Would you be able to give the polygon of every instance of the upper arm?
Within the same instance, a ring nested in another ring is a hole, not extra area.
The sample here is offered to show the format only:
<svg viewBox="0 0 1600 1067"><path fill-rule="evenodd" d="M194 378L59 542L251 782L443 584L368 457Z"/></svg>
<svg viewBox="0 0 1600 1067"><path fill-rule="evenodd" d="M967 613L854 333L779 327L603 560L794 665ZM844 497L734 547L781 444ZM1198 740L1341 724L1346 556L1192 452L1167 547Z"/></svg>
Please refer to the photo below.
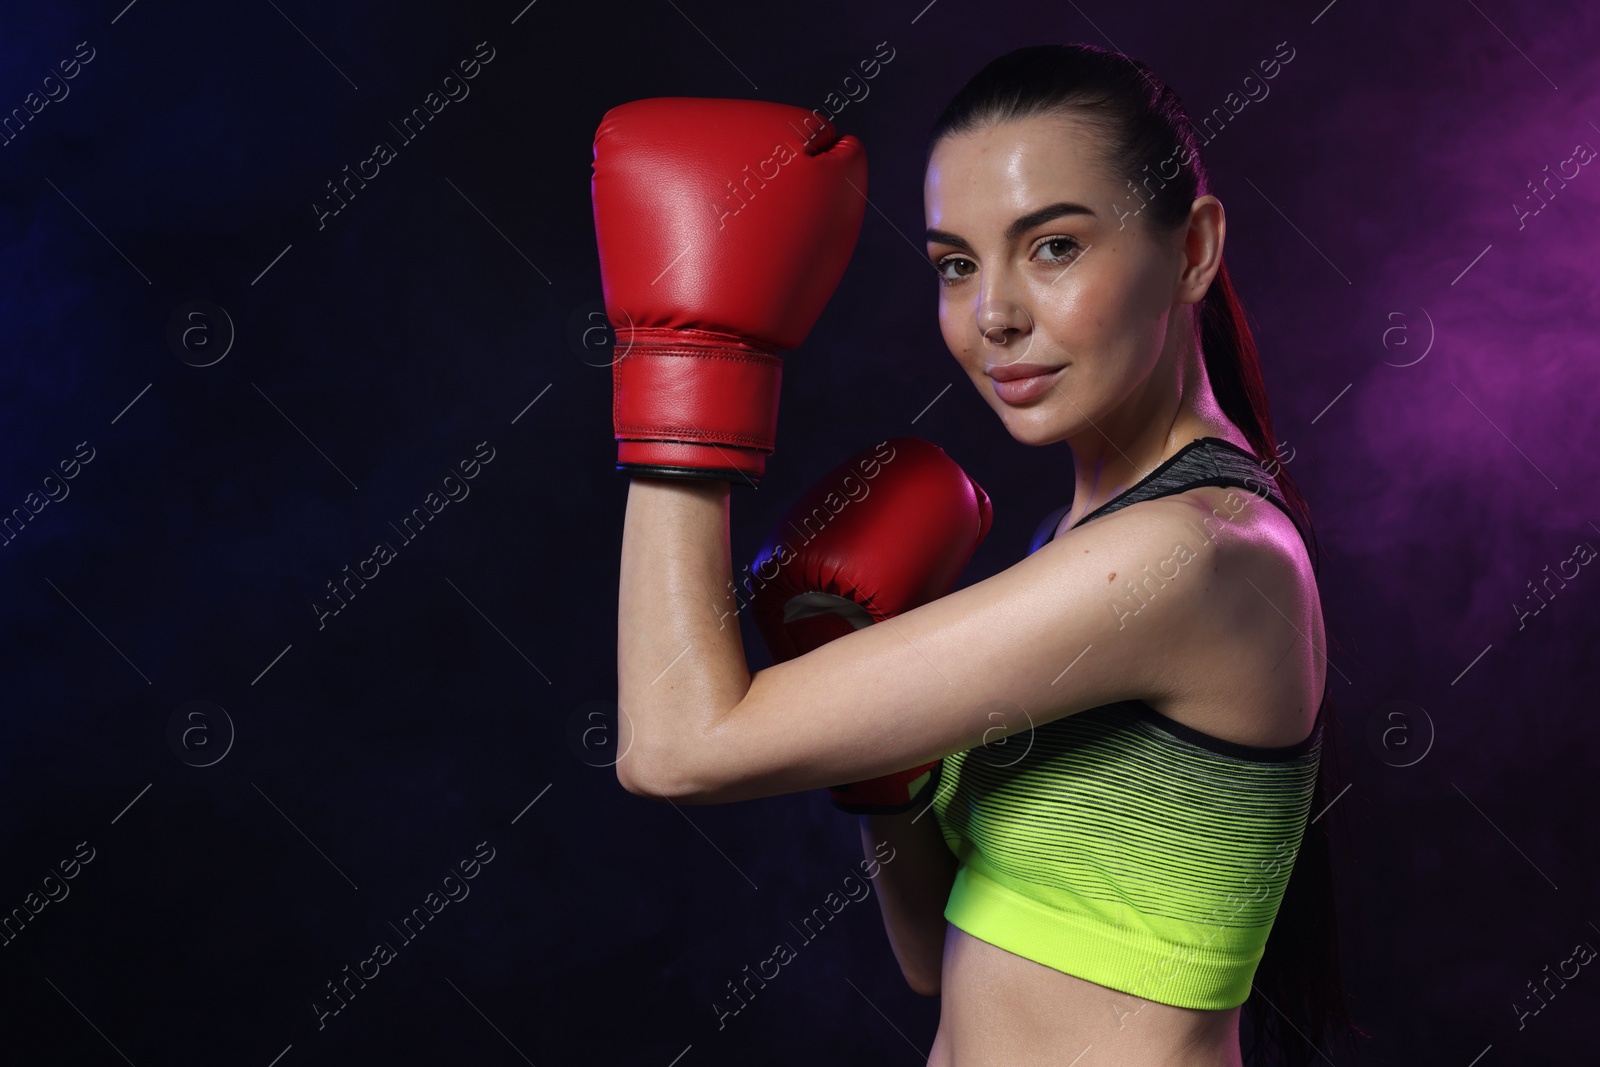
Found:
<svg viewBox="0 0 1600 1067"><path fill-rule="evenodd" d="M1231 531L1202 525L1193 503L1173 496L1130 506L1062 536L1005 570L923 606L836 639L808 653L754 673L745 698L687 742L693 751L676 753L673 795L706 804L779 794L867 779L984 744L1070 714L1122 699L1160 700L1183 688L1181 665L1203 641L1207 614L1229 616L1242 581L1229 572L1239 540ZM1142 588L1136 596L1126 584L1130 579Z"/></svg>

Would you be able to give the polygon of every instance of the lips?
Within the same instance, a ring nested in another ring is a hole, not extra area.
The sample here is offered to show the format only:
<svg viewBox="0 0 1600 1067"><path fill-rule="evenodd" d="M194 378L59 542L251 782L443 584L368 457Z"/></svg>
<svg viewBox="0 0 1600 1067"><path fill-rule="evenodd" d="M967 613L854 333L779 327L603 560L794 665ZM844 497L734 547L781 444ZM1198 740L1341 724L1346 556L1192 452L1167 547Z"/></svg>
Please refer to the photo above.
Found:
<svg viewBox="0 0 1600 1067"><path fill-rule="evenodd" d="M1017 362L985 367L985 374L999 383L1052 372L1061 368L1041 364Z"/></svg>
<svg viewBox="0 0 1600 1067"><path fill-rule="evenodd" d="M997 398L1008 405L1018 405L1026 403L1047 393L1056 383L1065 366L1053 367L1046 365L1019 362L985 368L985 373L993 382L993 389Z"/></svg>

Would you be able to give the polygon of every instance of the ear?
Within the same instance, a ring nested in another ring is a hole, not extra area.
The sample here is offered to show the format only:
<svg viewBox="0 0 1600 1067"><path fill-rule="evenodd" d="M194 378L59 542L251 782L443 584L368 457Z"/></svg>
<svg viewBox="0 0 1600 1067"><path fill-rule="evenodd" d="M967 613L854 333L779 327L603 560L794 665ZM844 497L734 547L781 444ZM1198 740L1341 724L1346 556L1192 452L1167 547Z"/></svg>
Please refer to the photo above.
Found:
<svg viewBox="0 0 1600 1067"><path fill-rule="evenodd" d="M1225 214L1221 203L1215 196L1208 194L1196 199L1191 206L1188 223L1183 242L1183 267L1179 279L1177 298L1179 303L1197 303L1204 297L1221 266L1225 233Z"/></svg>

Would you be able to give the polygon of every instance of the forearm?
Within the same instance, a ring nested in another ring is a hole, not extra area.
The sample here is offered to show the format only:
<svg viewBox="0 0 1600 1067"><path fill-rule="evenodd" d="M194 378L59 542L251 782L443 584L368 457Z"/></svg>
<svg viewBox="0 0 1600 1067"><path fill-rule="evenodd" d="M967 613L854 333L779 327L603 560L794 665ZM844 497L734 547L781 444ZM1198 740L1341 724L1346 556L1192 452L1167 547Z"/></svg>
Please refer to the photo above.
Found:
<svg viewBox="0 0 1600 1067"><path fill-rule="evenodd" d="M879 842L888 841L893 850L891 861L884 863L875 881L886 932L905 977L913 990L928 997L939 994L946 923L943 914L959 862L945 843L934 815L925 808L920 816L915 811L896 815L872 815L860 817L862 844L868 856L872 856Z"/></svg>
<svg viewBox="0 0 1600 1067"><path fill-rule="evenodd" d="M751 683L736 614L738 605L731 591L731 554L729 538L729 486L727 482L634 477L628 492L621 558L618 625L619 778L630 791L670 796L691 786L694 772L688 761L715 722L743 699Z"/></svg>

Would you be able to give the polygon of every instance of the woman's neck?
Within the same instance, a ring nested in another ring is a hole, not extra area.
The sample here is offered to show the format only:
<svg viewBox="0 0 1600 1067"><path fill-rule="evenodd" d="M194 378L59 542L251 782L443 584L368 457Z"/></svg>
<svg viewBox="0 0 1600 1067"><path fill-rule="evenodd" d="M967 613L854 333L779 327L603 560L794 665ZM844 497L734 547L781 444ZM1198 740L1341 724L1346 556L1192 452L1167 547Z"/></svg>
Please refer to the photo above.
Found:
<svg viewBox="0 0 1600 1067"><path fill-rule="evenodd" d="M1250 449L1250 444L1242 432L1222 411L1213 394L1198 346L1192 343L1157 364L1144 388L1128 398L1110 418L1103 418L1067 441L1072 452L1075 482L1072 507L1062 526L1068 527L1129 488L1190 442L1204 436L1217 437Z"/></svg>

